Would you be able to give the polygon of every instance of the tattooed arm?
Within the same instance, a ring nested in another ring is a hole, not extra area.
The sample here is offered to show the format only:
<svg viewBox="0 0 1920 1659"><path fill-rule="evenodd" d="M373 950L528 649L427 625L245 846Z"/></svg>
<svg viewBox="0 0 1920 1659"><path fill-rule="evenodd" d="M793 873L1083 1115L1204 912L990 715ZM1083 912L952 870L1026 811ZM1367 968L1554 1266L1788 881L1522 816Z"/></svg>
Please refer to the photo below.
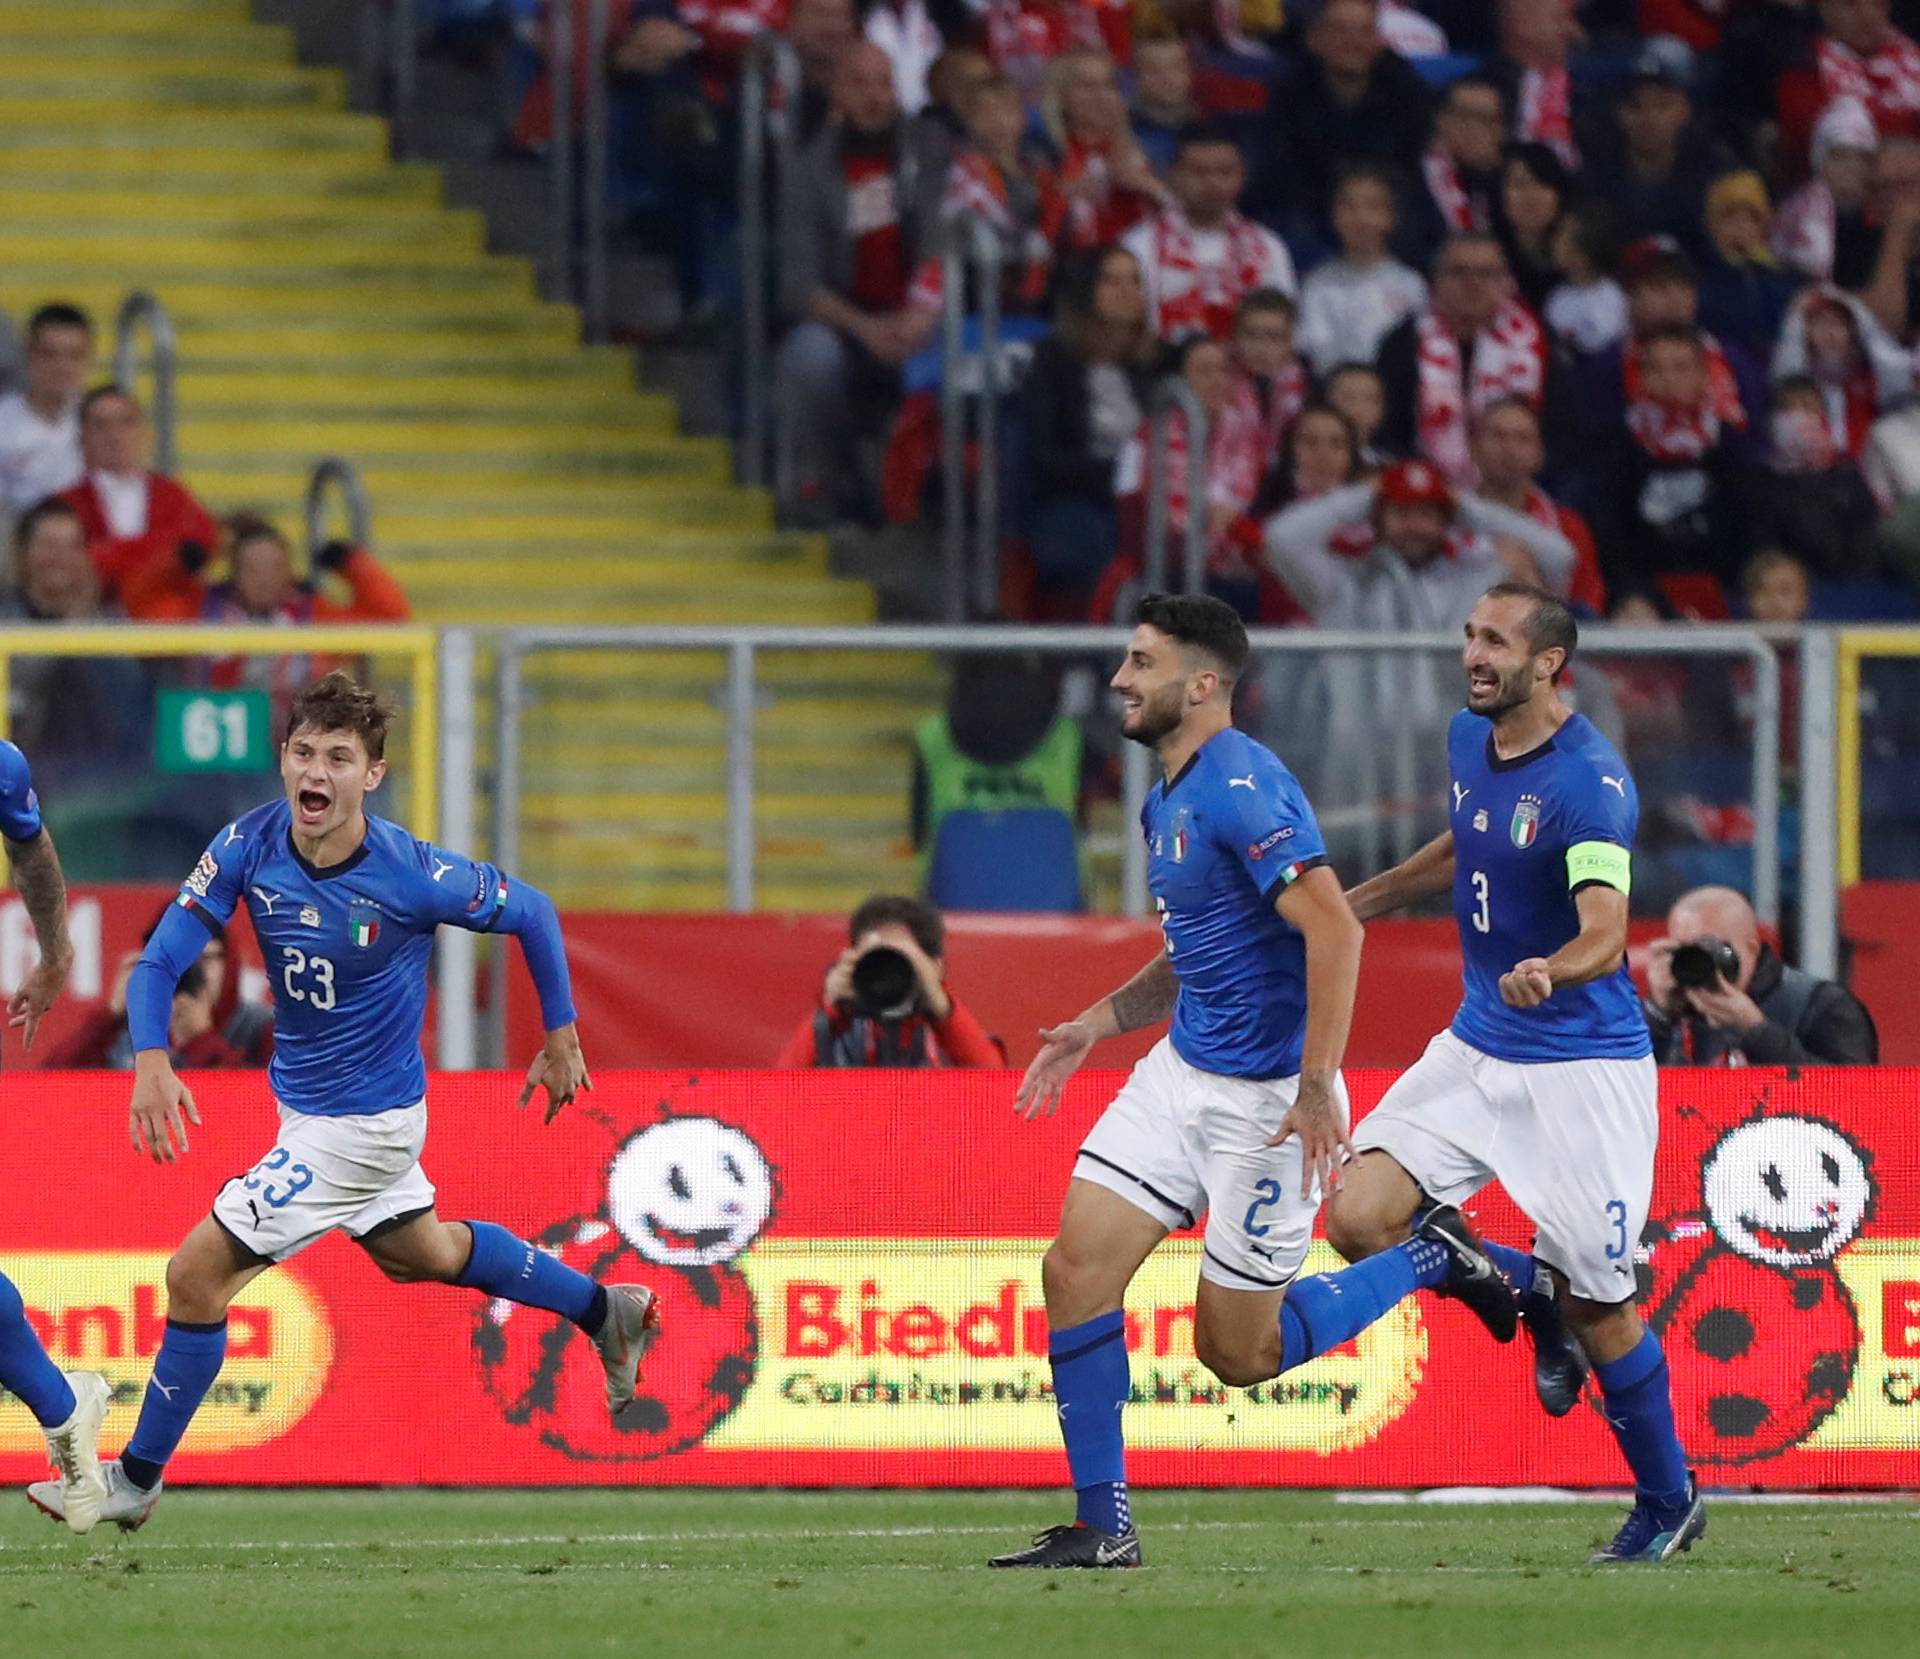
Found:
<svg viewBox="0 0 1920 1659"><path fill-rule="evenodd" d="M22 1029L22 1050L30 1050L41 1019L59 996L68 978L72 954L67 925L66 889L59 858L50 834L43 827L37 836L27 842L8 841L14 879L33 926L40 950L40 962L32 969L8 1005L11 1026Z"/></svg>
<svg viewBox="0 0 1920 1659"><path fill-rule="evenodd" d="M1016 1096L1015 1108L1028 1118L1052 1114L1065 1084L1098 1041L1162 1021L1172 1013L1178 994L1178 978L1164 950L1127 982L1070 1022L1041 1032L1043 1046L1029 1067Z"/></svg>

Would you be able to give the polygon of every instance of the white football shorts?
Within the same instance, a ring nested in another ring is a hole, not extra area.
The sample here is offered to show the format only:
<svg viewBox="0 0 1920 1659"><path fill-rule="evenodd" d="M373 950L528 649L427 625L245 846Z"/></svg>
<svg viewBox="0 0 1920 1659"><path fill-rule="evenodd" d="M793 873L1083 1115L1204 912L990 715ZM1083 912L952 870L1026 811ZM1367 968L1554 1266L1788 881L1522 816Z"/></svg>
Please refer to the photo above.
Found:
<svg viewBox="0 0 1920 1659"><path fill-rule="evenodd" d="M1281 1290L1295 1277L1305 1259L1321 1197L1317 1185L1310 1199L1300 1197L1304 1153L1298 1137L1267 1145L1297 1095L1298 1077L1255 1081L1206 1073L1184 1061L1164 1037L1139 1063L1082 1144L1073 1176L1109 1189L1173 1230L1193 1226L1204 1211L1207 1215L1201 1275L1222 1288L1249 1291ZM1336 1089L1344 1115L1348 1105L1343 1081Z"/></svg>
<svg viewBox="0 0 1920 1659"><path fill-rule="evenodd" d="M1534 1254L1565 1274L1575 1295L1602 1303L1625 1302L1635 1294L1634 1257L1650 1205L1658 1127L1656 1066L1651 1057L1521 1064L1487 1055L1443 1030L1360 1123L1353 1137L1357 1151L1386 1151L1436 1201L1459 1205L1496 1178L1537 1228Z"/></svg>
<svg viewBox="0 0 1920 1659"><path fill-rule="evenodd" d="M211 1209L216 1221L245 1249L272 1262L284 1261L336 1228L359 1240L385 1222L432 1208L436 1192L419 1161L428 1130L425 1100L411 1106L366 1116L320 1116L280 1109L280 1132L274 1148L248 1172L227 1182Z"/></svg>

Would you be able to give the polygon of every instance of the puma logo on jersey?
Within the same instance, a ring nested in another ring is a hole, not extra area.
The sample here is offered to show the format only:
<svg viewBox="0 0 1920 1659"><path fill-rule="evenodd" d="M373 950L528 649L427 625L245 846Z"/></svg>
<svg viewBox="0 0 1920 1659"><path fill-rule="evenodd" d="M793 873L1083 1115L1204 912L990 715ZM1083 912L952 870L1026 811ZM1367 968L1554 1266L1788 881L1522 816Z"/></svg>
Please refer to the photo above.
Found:
<svg viewBox="0 0 1920 1659"><path fill-rule="evenodd" d="M1624 779L1610 776L1602 775L1601 779L1602 785L1614 787L1624 800Z"/></svg>
<svg viewBox="0 0 1920 1659"><path fill-rule="evenodd" d="M1245 778L1230 777L1228 781L1229 788L1241 787L1251 790L1256 790L1256 778L1254 774L1248 774Z"/></svg>
<svg viewBox="0 0 1920 1659"><path fill-rule="evenodd" d="M157 1391L161 1393L167 1400L171 1401L181 1385L168 1386L160 1382L157 1377L152 1377L149 1384Z"/></svg>
<svg viewBox="0 0 1920 1659"><path fill-rule="evenodd" d="M1463 788L1457 781L1453 781L1451 786L1454 799L1454 808L1458 812L1464 800L1471 792L1470 787Z"/></svg>
<svg viewBox="0 0 1920 1659"><path fill-rule="evenodd" d="M230 845L239 840L244 838L243 832L239 831L235 822L227 827L224 845Z"/></svg>
<svg viewBox="0 0 1920 1659"><path fill-rule="evenodd" d="M259 898L265 908L268 918L272 917L274 913L274 906L283 896L269 891L257 885L252 888L253 893Z"/></svg>
<svg viewBox="0 0 1920 1659"><path fill-rule="evenodd" d="M433 867L432 878L437 884L453 866L450 862L433 859Z"/></svg>

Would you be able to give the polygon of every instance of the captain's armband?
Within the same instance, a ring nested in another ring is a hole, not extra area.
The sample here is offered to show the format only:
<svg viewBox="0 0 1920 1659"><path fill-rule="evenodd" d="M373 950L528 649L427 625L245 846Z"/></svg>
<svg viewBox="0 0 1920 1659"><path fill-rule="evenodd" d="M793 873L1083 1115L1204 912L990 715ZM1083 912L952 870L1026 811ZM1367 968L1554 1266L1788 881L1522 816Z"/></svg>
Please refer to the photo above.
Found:
<svg viewBox="0 0 1920 1659"><path fill-rule="evenodd" d="M1596 883L1615 888L1625 896L1631 889L1630 853L1628 849L1615 843L1602 841L1583 841L1570 847L1566 856L1569 886L1573 890Z"/></svg>

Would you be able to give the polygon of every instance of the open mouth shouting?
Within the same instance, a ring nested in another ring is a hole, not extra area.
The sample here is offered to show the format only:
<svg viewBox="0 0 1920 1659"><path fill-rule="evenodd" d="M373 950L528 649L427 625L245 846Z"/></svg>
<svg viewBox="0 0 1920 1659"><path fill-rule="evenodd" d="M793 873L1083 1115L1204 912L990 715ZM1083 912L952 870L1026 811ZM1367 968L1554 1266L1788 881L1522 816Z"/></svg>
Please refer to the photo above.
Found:
<svg viewBox="0 0 1920 1659"><path fill-rule="evenodd" d="M303 827L316 827L324 822L333 804L332 792L326 789L304 786L296 794L296 818Z"/></svg>

